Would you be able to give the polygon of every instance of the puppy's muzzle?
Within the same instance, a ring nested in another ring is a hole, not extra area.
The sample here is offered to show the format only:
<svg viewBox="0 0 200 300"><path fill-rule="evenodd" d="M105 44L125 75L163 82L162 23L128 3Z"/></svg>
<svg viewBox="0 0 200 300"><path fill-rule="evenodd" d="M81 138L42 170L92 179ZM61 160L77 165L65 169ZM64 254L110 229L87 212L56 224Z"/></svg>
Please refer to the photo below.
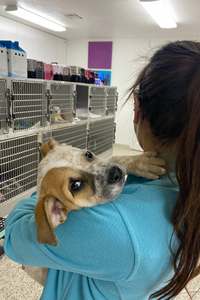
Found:
<svg viewBox="0 0 200 300"><path fill-rule="evenodd" d="M121 181L123 177L123 173L121 169L119 167L115 166L113 167L112 167L108 175L108 183L113 184L117 183Z"/></svg>

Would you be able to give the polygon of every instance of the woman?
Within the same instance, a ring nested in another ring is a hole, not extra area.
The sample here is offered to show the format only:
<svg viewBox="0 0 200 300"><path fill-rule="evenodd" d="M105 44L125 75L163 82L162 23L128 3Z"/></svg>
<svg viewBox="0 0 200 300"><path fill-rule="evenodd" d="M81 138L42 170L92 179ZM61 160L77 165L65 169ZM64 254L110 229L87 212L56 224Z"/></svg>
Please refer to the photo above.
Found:
<svg viewBox="0 0 200 300"><path fill-rule="evenodd" d="M153 181L129 175L123 191L117 199L110 203L70 213L66 222L55 230L60 244L56 248L37 243L34 213L34 209L37 199L35 194L30 198L19 202L7 219L5 241L4 245L6 254L12 259L25 265L50 267L41 299L64 300L79 300L88 299L103 300L107 299L112 300L125 299L123 300L173 299L199 271L198 263L200 250L200 228L199 224L200 210L200 86L200 43L185 41L167 44L155 53L148 64L141 72L130 92L134 94L135 106L135 128L139 142L144 151L157 151L167 159L168 175L163 175L160 180Z"/></svg>

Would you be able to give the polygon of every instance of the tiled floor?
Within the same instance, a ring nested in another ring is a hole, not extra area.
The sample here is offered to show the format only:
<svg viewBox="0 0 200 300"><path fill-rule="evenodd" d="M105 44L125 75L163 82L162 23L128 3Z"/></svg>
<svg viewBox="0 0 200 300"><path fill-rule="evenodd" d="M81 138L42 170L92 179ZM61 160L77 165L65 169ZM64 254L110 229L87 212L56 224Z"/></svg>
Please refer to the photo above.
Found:
<svg viewBox="0 0 200 300"><path fill-rule="evenodd" d="M25 272L21 269L21 265L18 264L10 260L4 255L0 257L0 300L39 300L42 292L42 287L34 281L27 276ZM120 145L114 145L114 149L113 154L116 155L133 155L140 154L140 152L131 150L129 147ZM193 300L200 300L200 290L197 294L196 292L200 287L200 277L198 277L188 285L188 289L192 295L196 294L193 298ZM177 300L190 300L190 298L184 289L176 299ZM0 239L0 246L2 246L3 241Z"/></svg>

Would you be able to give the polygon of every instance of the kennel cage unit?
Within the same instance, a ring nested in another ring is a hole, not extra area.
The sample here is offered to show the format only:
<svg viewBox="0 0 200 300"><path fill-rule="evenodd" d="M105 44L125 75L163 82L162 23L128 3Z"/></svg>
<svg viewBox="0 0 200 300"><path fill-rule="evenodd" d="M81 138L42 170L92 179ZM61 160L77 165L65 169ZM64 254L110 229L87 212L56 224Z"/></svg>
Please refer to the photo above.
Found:
<svg viewBox="0 0 200 300"><path fill-rule="evenodd" d="M39 161L39 151L38 134L33 134L29 135L26 135L19 137L2 140L0 142L0 204L9 204L9 200L34 188L37 184L37 172ZM1 215L3 214L2 210L4 206L0 206Z"/></svg>
<svg viewBox="0 0 200 300"><path fill-rule="evenodd" d="M76 116L82 120L84 118L88 120L88 135L87 148L92 151L96 155L101 155L105 153L105 157L112 155L112 151L115 133L116 128L115 119L115 115L117 108L117 104L118 96L116 87L100 87L92 85L75 84L76 92L77 96L76 103Z"/></svg>
<svg viewBox="0 0 200 300"><path fill-rule="evenodd" d="M47 85L48 90L47 94L48 102L48 111L49 121L51 125L53 124L66 123L73 122L76 112L76 104L75 99L76 101L74 90L74 85L69 83L57 81L50 81Z"/></svg>
<svg viewBox="0 0 200 300"><path fill-rule="evenodd" d="M112 147L115 125L114 120L117 96L116 95L116 88L108 87L103 88L92 85L32 79L7 78L3 77L0 80L0 157L1 161L0 182L0 217L4 217L20 199L30 196L33 190L36 189L37 169L40 159L40 155L39 146L53 137L58 143L65 143L83 149L90 149L94 154L99 155L106 153L104 157L112 155ZM50 109L57 105L61 110L61 116L65 118L65 123L50 124L47 119L50 118ZM77 113L78 121L74 122L75 108ZM111 109L108 105L110 95Z"/></svg>
<svg viewBox="0 0 200 300"><path fill-rule="evenodd" d="M81 120L90 118L91 119L95 118L99 118L107 116L115 116L115 113L117 109L117 105L118 97L117 88L115 87L101 87L94 85L81 84L77 84L75 85L76 93L76 116L81 119Z"/></svg>
<svg viewBox="0 0 200 300"><path fill-rule="evenodd" d="M90 117L94 116L97 117L104 117L106 114L106 96L107 96L106 92L106 88L97 86L92 86L91 85L90 90L89 99L90 97L89 105Z"/></svg>
<svg viewBox="0 0 200 300"><path fill-rule="evenodd" d="M47 126L47 98L46 96L47 84L44 80L24 79L15 79L7 78L7 97L9 108L10 117L9 119L12 128L14 132L31 129L43 127Z"/></svg>
<svg viewBox="0 0 200 300"><path fill-rule="evenodd" d="M73 123L66 125L62 128L54 129L51 131L43 131L42 136L42 142L43 144L52 138L57 142L61 144L64 143L71 146L82 149L86 149L87 147L87 129L88 125L87 121L82 121L84 122Z"/></svg>
<svg viewBox="0 0 200 300"><path fill-rule="evenodd" d="M96 155L99 155L104 153L107 151L111 151L110 155L112 155L112 150L114 139L116 126L114 122L114 116L110 116L112 117L105 117L101 119L91 120L90 119L88 130L88 149Z"/></svg>

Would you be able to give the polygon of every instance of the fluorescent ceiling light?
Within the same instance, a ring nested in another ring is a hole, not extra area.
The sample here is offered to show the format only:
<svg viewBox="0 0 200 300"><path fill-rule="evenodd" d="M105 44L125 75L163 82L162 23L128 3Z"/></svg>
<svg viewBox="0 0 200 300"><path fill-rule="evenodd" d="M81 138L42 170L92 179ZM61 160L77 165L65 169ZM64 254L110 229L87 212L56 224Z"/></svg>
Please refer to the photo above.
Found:
<svg viewBox="0 0 200 300"><path fill-rule="evenodd" d="M14 5L10 5L12 6L7 6L5 9L5 11L16 16L29 21L36 24L54 31L66 31L66 28L51 21L44 18L33 13L23 9Z"/></svg>
<svg viewBox="0 0 200 300"><path fill-rule="evenodd" d="M177 25L170 11L170 10L163 0L140 0L141 5L145 8L145 9L157 23L161 28L176 28L177 26Z"/></svg>

